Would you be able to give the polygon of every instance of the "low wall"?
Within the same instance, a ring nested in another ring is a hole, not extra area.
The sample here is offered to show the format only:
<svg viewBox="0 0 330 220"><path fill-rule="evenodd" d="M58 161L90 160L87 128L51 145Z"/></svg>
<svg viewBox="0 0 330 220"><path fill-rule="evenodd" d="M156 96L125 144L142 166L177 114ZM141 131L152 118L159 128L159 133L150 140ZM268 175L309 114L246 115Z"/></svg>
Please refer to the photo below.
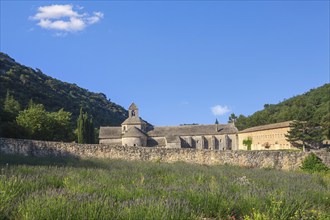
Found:
<svg viewBox="0 0 330 220"><path fill-rule="evenodd" d="M129 147L105 145L102 144L98 145L69 143L53 142L26 140L10 139L0 138L0 154L19 154L29 156L43 157L48 156L54 156L67 157L71 156L85 158L95 157L98 158L105 158L131 160L153 161L172 162L181 161L190 163L205 164L209 165L224 164L236 165L246 167L271 168L287 170L293 170L298 169L302 161L309 153L303 152L269 151L221 151L209 150L185 149L179 148L175 149L139 147ZM316 153L322 160L322 161L330 167L330 152L318 152Z"/></svg>

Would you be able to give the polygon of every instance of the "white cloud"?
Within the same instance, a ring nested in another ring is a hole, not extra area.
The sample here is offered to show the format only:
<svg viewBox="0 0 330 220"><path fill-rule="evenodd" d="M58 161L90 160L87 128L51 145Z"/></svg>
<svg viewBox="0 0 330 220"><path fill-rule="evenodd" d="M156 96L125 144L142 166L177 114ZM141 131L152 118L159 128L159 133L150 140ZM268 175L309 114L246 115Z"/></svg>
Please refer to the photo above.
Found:
<svg viewBox="0 0 330 220"><path fill-rule="evenodd" d="M58 31L61 33L56 33L56 36L60 35L63 36L63 33L71 32L75 32L84 30L88 25L94 24L100 21L104 17L103 13L99 12L93 12L93 15L90 16L88 13L79 13L78 10L82 10L84 8L80 6L73 7L75 6L71 5L50 5L48 6L43 6L38 8L38 12L33 16L30 17L30 19L38 21L37 25L45 29Z"/></svg>
<svg viewBox="0 0 330 220"><path fill-rule="evenodd" d="M220 116L225 114L231 111L227 106L216 105L216 106L211 107L211 109L212 113L216 116Z"/></svg>
<svg viewBox="0 0 330 220"><path fill-rule="evenodd" d="M38 13L32 17L32 18L36 20L45 19L56 19L66 17L79 17L79 15L77 12L73 11L73 6L71 5L52 5L48 6L43 6L38 8Z"/></svg>
<svg viewBox="0 0 330 220"><path fill-rule="evenodd" d="M99 22L100 19L103 18L104 14L103 16L103 13L99 12L94 12L94 14L93 12L94 16L88 17L87 20L88 24L93 24Z"/></svg>

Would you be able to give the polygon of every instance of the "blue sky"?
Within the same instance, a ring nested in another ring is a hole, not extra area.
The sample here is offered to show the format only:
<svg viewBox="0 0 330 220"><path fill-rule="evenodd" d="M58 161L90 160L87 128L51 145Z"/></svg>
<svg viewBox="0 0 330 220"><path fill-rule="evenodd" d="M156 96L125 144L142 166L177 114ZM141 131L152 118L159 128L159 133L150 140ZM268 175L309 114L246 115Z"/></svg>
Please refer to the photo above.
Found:
<svg viewBox="0 0 330 220"><path fill-rule="evenodd" d="M263 108L265 103L274 104L329 82L329 1L155 1L23 1L1 0L1 34L0 49L24 65L40 69L46 74L63 81L74 83L93 92L102 92L113 101L126 108L134 101L140 109L140 115L146 120L155 125L175 125L187 123L213 124L216 118L222 123L226 123L231 113L249 115Z"/></svg>

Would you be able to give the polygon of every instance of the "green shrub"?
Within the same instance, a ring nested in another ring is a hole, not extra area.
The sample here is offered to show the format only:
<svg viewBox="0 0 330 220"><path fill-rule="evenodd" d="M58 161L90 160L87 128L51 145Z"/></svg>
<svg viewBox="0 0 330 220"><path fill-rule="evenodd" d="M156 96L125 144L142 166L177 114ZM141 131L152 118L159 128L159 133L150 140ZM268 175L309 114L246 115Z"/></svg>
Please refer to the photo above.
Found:
<svg viewBox="0 0 330 220"><path fill-rule="evenodd" d="M329 171L329 169L322 161L322 160L313 153L311 153L303 160L302 165L300 168L304 171L312 173L315 172L324 172Z"/></svg>
<svg viewBox="0 0 330 220"><path fill-rule="evenodd" d="M252 143L252 139L253 138L249 137L248 138L243 140L243 145L246 146L247 146L247 150L251 150Z"/></svg>

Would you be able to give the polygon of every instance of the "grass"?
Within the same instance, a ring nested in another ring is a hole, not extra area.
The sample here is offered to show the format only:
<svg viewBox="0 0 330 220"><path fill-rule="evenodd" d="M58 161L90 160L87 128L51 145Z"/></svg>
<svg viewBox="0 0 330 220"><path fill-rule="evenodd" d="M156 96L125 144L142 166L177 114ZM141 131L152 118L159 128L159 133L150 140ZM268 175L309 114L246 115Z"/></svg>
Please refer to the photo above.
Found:
<svg viewBox="0 0 330 220"><path fill-rule="evenodd" d="M97 159L89 160L82 160L70 158L35 158L19 156L0 155L0 219L169 219L263 219L330 219L330 173L316 174L310 174L299 172L287 172L268 169L248 169L230 166L208 166L180 163L169 164L163 163Z"/></svg>

